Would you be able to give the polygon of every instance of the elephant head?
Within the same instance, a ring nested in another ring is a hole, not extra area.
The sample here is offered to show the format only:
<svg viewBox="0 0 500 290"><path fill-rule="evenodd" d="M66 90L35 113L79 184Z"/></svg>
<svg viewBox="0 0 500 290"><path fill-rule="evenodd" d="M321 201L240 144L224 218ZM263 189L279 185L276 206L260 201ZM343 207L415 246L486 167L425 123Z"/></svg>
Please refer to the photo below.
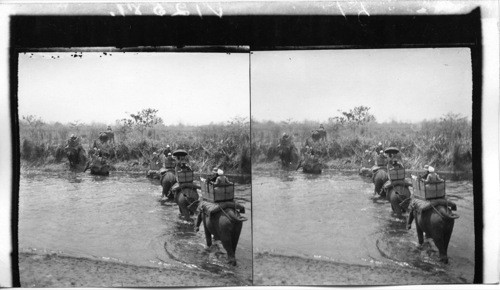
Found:
<svg viewBox="0 0 500 290"><path fill-rule="evenodd" d="M411 194L407 184L398 184L391 187L387 189L387 199L390 201L393 212L400 215L407 210L409 205L410 201Z"/></svg>
<svg viewBox="0 0 500 290"><path fill-rule="evenodd" d="M191 216L194 212L190 205L196 202L199 198L198 192L192 185L185 187L176 189L174 198L179 208L179 210L183 218L188 221L192 221Z"/></svg>
<svg viewBox="0 0 500 290"><path fill-rule="evenodd" d="M90 169L90 173L93 175L98 175L105 176L109 175L110 170L111 168L110 166L103 157L98 157L94 156L89 162L87 165L85 170Z"/></svg>
<svg viewBox="0 0 500 290"><path fill-rule="evenodd" d="M175 174L171 171L166 171L165 173L161 172L160 182L162 187L162 198L169 199L173 199L173 194L172 196L171 188L176 182Z"/></svg>
<svg viewBox="0 0 500 290"><path fill-rule="evenodd" d="M85 150L79 146L75 147L67 146L64 151L69 161L71 169L75 169L79 166L77 165L82 165L86 163Z"/></svg>
<svg viewBox="0 0 500 290"><path fill-rule="evenodd" d="M313 141L317 142L321 140L326 140L326 131L323 129L319 129L321 130L313 130L311 137Z"/></svg>
<svg viewBox="0 0 500 290"><path fill-rule="evenodd" d="M386 197L386 193L383 187L385 183L389 180L389 177L387 173L384 169L380 168L379 169L375 169L373 173L372 180L374 184L375 188L374 190L374 194L378 194L382 197Z"/></svg>
<svg viewBox="0 0 500 290"><path fill-rule="evenodd" d="M288 145L290 146L280 146L279 149L279 155L283 166L287 167L299 161L299 156L298 151L296 147L292 145Z"/></svg>

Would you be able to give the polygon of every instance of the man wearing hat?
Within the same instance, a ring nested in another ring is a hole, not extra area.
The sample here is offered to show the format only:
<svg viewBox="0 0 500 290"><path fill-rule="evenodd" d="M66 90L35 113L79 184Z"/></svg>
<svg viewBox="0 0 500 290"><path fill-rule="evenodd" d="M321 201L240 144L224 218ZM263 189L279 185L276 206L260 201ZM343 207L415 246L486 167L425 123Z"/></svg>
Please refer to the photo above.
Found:
<svg viewBox="0 0 500 290"><path fill-rule="evenodd" d="M213 168L211 174L212 172L210 179L209 177L209 181L213 183L217 180L218 175L217 171L218 173L218 169L219 168L215 167Z"/></svg>
<svg viewBox="0 0 500 290"><path fill-rule="evenodd" d="M401 169L403 168L402 164L401 164L397 161L399 160L393 159L391 165L391 169Z"/></svg>
<svg viewBox="0 0 500 290"><path fill-rule="evenodd" d="M165 159L164 163L164 167L168 169L174 169L175 167L176 162L172 155L169 151Z"/></svg>
<svg viewBox="0 0 500 290"><path fill-rule="evenodd" d="M431 166L428 167L428 172L429 172L425 181L428 182L434 183L438 182L442 182L444 180L440 178L436 172L435 174L435 169Z"/></svg>
<svg viewBox="0 0 500 290"><path fill-rule="evenodd" d="M424 170L425 170L424 174L423 174L419 176L421 178L419 179L426 180L429 173L429 165L425 164L427 165L424 165Z"/></svg>
<svg viewBox="0 0 500 290"><path fill-rule="evenodd" d="M228 184L230 183L226 176L224 176L224 173L222 169L218 169L217 172L218 177L217 177L215 182L214 184L215 186L220 185Z"/></svg>
<svg viewBox="0 0 500 290"><path fill-rule="evenodd" d="M387 157L384 153L382 149L379 153L379 154L376 158L376 165L381 166L386 166L387 164Z"/></svg>
<svg viewBox="0 0 500 290"><path fill-rule="evenodd" d="M162 152L166 155L164 156L168 156L168 153L171 153L171 149L169 145L167 143L166 149Z"/></svg>
<svg viewBox="0 0 500 290"><path fill-rule="evenodd" d="M68 140L67 143L67 147L75 147L75 148L79 146L79 144L76 136L74 135L76 134L72 134Z"/></svg>

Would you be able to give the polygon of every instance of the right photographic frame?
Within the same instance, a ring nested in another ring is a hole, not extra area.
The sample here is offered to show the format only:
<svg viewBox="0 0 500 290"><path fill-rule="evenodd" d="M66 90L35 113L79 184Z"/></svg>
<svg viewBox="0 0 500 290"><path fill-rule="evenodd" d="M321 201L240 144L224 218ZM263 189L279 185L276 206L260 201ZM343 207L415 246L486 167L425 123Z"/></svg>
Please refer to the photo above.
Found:
<svg viewBox="0 0 500 290"><path fill-rule="evenodd" d="M426 28L437 33L432 37L413 34L424 28L404 17L396 18L385 17L383 23L376 20L336 36L337 45L302 45L262 47L251 52L251 98L253 241L254 285L402 285L479 283L482 269L482 233L478 229L482 224L480 125L480 40L469 30L470 39L439 39L437 27ZM411 37L411 44L400 38L376 39L378 35L388 35L406 26ZM434 23L448 26L458 18L444 17ZM308 39L308 44L315 43L317 35L311 32ZM314 21L306 30L317 31ZM304 39L301 30L296 39ZM433 18L426 18L426 24L432 23ZM361 35L374 38L362 40Z"/></svg>

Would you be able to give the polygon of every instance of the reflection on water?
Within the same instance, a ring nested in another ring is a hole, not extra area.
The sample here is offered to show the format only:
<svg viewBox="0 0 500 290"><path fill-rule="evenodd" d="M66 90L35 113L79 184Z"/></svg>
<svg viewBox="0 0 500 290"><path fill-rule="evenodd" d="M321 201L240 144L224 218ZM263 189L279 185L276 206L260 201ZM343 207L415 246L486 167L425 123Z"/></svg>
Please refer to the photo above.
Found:
<svg viewBox="0 0 500 290"><path fill-rule="evenodd" d="M19 195L19 249L34 249L61 252L71 255L126 262L138 265L154 266L159 265L186 268L234 275L246 283L251 279L251 185L237 183L235 197L247 210L246 216L250 220L244 223L236 254L238 266L233 268L226 264L226 256L222 246L206 249L205 236L202 229L197 234L193 229L193 225L180 219L178 207L172 203L163 205L159 202L161 191L159 180L148 179L142 175L113 172L111 176L93 176L87 173L62 172L52 173L32 171L21 173Z"/></svg>
<svg viewBox="0 0 500 290"><path fill-rule="evenodd" d="M267 252L287 256L296 256L334 261L349 264L408 267L430 272L446 272L464 282L472 282L474 270L474 252L473 217L472 187L470 182L447 182L447 192L458 207L457 213L462 217L456 221L448 251L450 265L437 264L438 256L437 249L428 241L422 250L417 249L418 242L415 227L408 231L405 227L405 221L393 214L389 203L385 199L373 197L373 185L370 178L359 177L356 173L328 171L320 175L305 174L293 171L259 172L254 171L252 192L254 212L254 252L259 253Z"/></svg>

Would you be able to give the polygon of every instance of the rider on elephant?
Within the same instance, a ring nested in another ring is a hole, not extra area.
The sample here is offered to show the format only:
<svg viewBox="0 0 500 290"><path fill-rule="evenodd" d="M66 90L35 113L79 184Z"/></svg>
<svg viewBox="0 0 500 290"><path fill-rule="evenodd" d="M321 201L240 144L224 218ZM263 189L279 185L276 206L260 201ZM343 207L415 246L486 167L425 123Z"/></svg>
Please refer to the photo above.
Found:
<svg viewBox="0 0 500 290"><path fill-rule="evenodd" d="M212 173L216 172L214 177L210 178L210 182L211 181L215 180L214 185L215 186L227 184L231 183L230 182L224 174L223 170L221 169L213 168ZM199 231L199 227L202 221L202 216L203 212L201 208L202 204L203 203L200 203L198 209L198 216L197 216L194 228L197 233Z"/></svg>
<svg viewBox="0 0 500 290"><path fill-rule="evenodd" d="M94 157L98 159L98 161L102 162L103 164L105 163L105 159L104 158L101 150L96 147L94 147Z"/></svg>
<svg viewBox="0 0 500 290"><path fill-rule="evenodd" d="M167 144L166 148L164 149L163 153L165 156L169 156L167 155L172 152L171 151L170 145Z"/></svg>
<svg viewBox="0 0 500 290"><path fill-rule="evenodd" d="M426 180L428 175L429 175L429 165L425 164L427 165L424 165L424 170L425 170L424 174L420 175L419 176L420 179L422 180Z"/></svg>
<svg viewBox="0 0 500 290"><path fill-rule="evenodd" d="M176 163L175 158L172 157L172 153L168 152L163 164L166 169L174 169L176 165Z"/></svg>
<svg viewBox="0 0 500 290"><path fill-rule="evenodd" d="M222 169L218 169L217 171L217 175L218 175L215 182L214 181L214 186L229 184L230 184L229 180L227 178L224 174L223 170Z"/></svg>
<svg viewBox="0 0 500 290"><path fill-rule="evenodd" d="M179 156L178 159L176 166L176 171L192 171L192 170L188 163L190 163L189 162L186 156Z"/></svg>
<svg viewBox="0 0 500 290"><path fill-rule="evenodd" d="M372 150L376 152L374 153L379 153L381 151L383 152L384 149L382 145L382 142L380 142L375 146L376 147Z"/></svg>
<svg viewBox="0 0 500 290"><path fill-rule="evenodd" d="M288 147L292 142L292 137L290 136L285 132L280 140L280 142L279 143L281 147Z"/></svg>
<svg viewBox="0 0 500 290"><path fill-rule="evenodd" d="M386 166L388 162L387 156L384 154L383 150L381 150L376 158L376 165L379 166Z"/></svg>
<svg viewBox="0 0 500 290"><path fill-rule="evenodd" d="M392 159L392 163L388 166L390 166L390 169L402 169L404 168L402 164L400 164L395 158L393 161Z"/></svg>
<svg viewBox="0 0 500 290"><path fill-rule="evenodd" d="M210 182L215 183L216 179L217 181L218 173L218 168L216 167L214 167L212 171L212 175L208 180L207 178L207 182Z"/></svg>
<svg viewBox="0 0 500 290"><path fill-rule="evenodd" d="M80 145L77 137L73 134L72 134L70 138L67 141L67 146L65 147L72 148L76 148L80 147Z"/></svg>
<svg viewBox="0 0 500 290"><path fill-rule="evenodd" d="M434 183L439 182L443 182L444 180L440 178L438 174L436 172L435 174L435 169L431 166L428 167L428 172L429 172L425 181L426 182Z"/></svg>

